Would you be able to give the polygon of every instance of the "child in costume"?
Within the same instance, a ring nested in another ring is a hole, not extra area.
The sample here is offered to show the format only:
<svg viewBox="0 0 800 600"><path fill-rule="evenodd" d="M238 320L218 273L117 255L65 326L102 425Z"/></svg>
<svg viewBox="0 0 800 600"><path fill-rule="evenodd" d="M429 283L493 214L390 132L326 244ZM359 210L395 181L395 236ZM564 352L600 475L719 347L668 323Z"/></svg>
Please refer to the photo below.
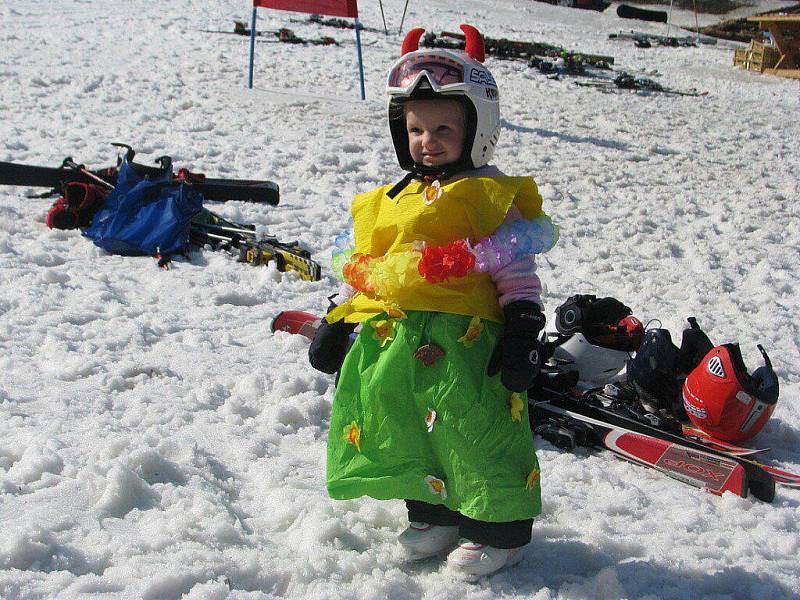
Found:
<svg viewBox="0 0 800 600"><path fill-rule="evenodd" d="M356 196L352 206L355 248L334 258L345 281L338 306L333 303L308 352L312 366L327 373L341 370L331 416L328 440L327 485L332 498L349 499L366 495L379 499L405 499L410 523L398 540L414 559L450 551L446 566L468 580L488 575L521 558L518 549L530 542L532 520L541 510L539 470L529 425L526 392L539 370L539 334L545 325L534 255L553 247L558 232L541 209L542 200L532 177L507 177L489 163L500 132L499 96L496 82L484 64L483 38L475 28L463 24L467 50L417 50L422 29L411 30L403 43L402 56L391 68L388 81L390 130L400 166L409 173L398 183ZM359 322L364 326L348 352L349 337Z"/></svg>

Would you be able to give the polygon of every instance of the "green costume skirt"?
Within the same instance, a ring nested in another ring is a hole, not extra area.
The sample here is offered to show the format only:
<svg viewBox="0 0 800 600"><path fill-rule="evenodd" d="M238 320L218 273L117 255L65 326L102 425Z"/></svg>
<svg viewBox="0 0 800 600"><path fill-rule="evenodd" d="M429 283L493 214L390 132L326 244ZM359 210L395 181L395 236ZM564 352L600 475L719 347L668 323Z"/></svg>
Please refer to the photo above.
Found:
<svg viewBox="0 0 800 600"><path fill-rule="evenodd" d="M429 312L409 312L403 320L391 320L383 314L365 323L342 367L331 415L327 457L327 487L332 498L349 499L365 495L378 499L410 499L441 505L474 519L489 522L503 522L533 518L541 512L539 469L528 419L527 399L524 394L514 395L501 384L499 375L489 378L485 370L503 326L458 315Z"/></svg>

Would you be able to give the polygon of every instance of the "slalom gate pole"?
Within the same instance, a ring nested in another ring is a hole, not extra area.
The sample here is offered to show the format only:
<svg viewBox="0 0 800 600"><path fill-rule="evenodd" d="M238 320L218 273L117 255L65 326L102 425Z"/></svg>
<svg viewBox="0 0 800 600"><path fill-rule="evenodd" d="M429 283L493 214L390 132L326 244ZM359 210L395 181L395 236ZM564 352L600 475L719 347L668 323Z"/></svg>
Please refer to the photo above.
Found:
<svg viewBox="0 0 800 600"><path fill-rule="evenodd" d="M254 56L256 33L256 28L257 8L254 6L252 11L251 28L250 36L249 69L248 88L253 89Z"/></svg>
<svg viewBox="0 0 800 600"><path fill-rule="evenodd" d="M388 30L385 17L384 9L382 4L382 0L379 0L379 4L384 28L385 35L388 35Z"/></svg>
<svg viewBox="0 0 800 600"><path fill-rule="evenodd" d="M404 26L404 21L406 16L406 12L408 7L409 0L406 0L404 7L400 25L399 29L398 34L402 34L403 24Z"/></svg>
<svg viewBox="0 0 800 600"><path fill-rule="evenodd" d="M365 89L364 72L362 56L362 52L359 21L357 17L355 19L355 30L357 53L360 81L360 87L361 101L365 100Z"/></svg>

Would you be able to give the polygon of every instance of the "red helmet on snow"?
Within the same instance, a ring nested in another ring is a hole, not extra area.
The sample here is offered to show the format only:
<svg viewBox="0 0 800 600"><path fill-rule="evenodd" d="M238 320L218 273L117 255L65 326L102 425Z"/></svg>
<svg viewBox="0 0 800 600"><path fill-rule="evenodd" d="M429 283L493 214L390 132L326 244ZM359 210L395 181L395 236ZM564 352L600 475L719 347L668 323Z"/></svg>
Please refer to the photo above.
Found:
<svg viewBox="0 0 800 600"><path fill-rule="evenodd" d="M774 411L779 396L779 383L768 356L760 344L758 347L764 359L765 365L756 369L751 376L745 367L738 344L725 344L712 349L686 379L683 386L683 403L689 417L696 426L710 435L724 441L737 442L752 438L762 429Z"/></svg>

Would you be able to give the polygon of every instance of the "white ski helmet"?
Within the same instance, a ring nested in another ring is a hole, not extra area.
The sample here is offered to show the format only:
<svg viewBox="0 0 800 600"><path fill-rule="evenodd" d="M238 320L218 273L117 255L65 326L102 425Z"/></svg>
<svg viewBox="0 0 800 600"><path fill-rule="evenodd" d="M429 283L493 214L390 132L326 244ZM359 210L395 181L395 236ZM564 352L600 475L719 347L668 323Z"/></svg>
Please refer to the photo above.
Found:
<svg viewBox="0 0 800 600"><path fill-rule="evenodd" d="M552 360L560 370L567 372L577 371L579 375L579 382L598 386L603 385L609 381L622 370L630 356L628 352L591 344L582 333L576 332L565 341L555 347Z"/></svg>
<svg viewBox="0 0 800 600"><path fill-rule="evenodd" d="M387 85L389 124L394 146L400 166L405 170L411 171L416 168L409 149L402 104L410 99L445 98L461 101L466 113L465 144L460 158L452 165L445 165L450 169L472 169L486 165L491 159L500 131L499 91L494 77L482 63L485 57L484 41L479 31L471 25L462 24L460 28L464 32L466 40L464 51L444 49L418 49L420 38L425 30L417 27L407 33L402 46L401 56L390 68Z"/></svg>

